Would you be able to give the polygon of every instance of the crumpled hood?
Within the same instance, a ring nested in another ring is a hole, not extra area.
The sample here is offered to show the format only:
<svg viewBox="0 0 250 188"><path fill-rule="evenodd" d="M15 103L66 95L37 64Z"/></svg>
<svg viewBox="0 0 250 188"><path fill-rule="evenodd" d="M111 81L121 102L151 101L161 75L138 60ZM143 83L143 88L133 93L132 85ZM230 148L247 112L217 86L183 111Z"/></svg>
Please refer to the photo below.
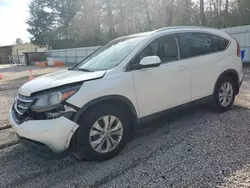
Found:
<svg viewBox="0 0 250 188"><path fill-rule="evenodd" d="M77 82L86 81L103 77L105 75L106 71L88 72L69 70L62 70L64 71L60 71L45 75L34 79L26 83L19 88L18 92L22 95L26 96L30 96L32 93L48 89L53 88L64 85Z"/></svg>

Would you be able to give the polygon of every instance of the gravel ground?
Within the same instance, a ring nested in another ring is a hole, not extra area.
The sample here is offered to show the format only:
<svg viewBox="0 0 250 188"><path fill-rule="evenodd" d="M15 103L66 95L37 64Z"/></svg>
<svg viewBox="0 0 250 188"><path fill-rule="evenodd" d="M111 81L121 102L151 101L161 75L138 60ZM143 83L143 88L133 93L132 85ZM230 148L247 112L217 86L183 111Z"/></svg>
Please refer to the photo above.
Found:
<svg viewBox="0 0 250 188"><path fill-rule="evenodd" d="M5 148L8 146L10 146L18 143L18 140L16 135L13 129L7 129L0 131L0 149Z"/></svg>
<svg viewBox="0 0 250 188"><path fill-rule="evenodd" d="M249 119L250 109L250 72L245 68L245 80L240 93L232 110L222 114L213 113L203 107L198 107L183 112L170 118L163 118L148 125L136 132L135 137L128 145L120 155L108 161L99 163L91 162L79 162L69 157L58 161L47 161L34 156L28 152L19 144L5 148L0 150L0 187L54 187L58 188L69 187L158 187L250 187L250 123ZM10 128L0 131L0 143L4 143L15 142L15 136ZM11 93L15 91L8 90L1 93L0 103L12 98ZM1 117L0 122L4 122L5 112L0 108ZM9 102L4 102L8 106Z"/></svg>
<svg viewBox="0 0 250 188"><path fill-rule="evenodd" d="M2 75L3 79L0 80L0 91L11 89L16 89L26 82L29 81L29 78L32 73L33 77L36 77L45 74L50 73L57 70L61 70L66 68L68 67L47 67L45 68L33 66L6 66L0 65L0 74ZM30 75L30 69L32 72Z"/></svg>
<svg viewBox="0 0 250 188"><path fill-rule="evenodd" d="M13 104L13 100L15 97L17 93L17 89L12 89L10 90L0 91L0 115L1 113L0 120L0 130L3 127L5 127L9 125L8 115L9 109L10 109L12 104ZM1 88L1 84L0 86Z"/></svg>

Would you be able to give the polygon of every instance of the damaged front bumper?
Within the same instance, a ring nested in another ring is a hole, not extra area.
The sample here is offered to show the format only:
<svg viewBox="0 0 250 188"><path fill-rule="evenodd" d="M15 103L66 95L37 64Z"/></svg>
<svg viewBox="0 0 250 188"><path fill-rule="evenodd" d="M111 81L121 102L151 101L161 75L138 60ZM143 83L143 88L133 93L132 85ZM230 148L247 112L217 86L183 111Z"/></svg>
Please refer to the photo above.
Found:
<svg viewBox="0 0 250 188"><path fill-rule="evenodd" d="M42 153L46 153L46 151L54 153L57 155L63 154L68 150L72 136L79 126L78 124L63 116L54 119L42 120L27 120L20 123L16 117L15 110L11 107L10 114L10 121L13 128L19 137L22 143L30 148L29 146L32 146L32 148L40 149ZM39 155L42 157L44 156Z"/></svg>

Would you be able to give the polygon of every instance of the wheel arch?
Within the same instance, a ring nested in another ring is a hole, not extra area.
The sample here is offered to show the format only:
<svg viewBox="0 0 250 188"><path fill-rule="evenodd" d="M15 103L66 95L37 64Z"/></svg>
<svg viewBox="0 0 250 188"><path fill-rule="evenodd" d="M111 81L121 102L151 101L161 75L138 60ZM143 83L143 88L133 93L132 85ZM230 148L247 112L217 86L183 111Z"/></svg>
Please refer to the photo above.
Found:
<svg viewBox="0 0 250 188"><path fill-rule="evenodd" d="M75 115L73 120L74 122L78 122L81 116L85 113L90 109L97 105L109 103L111 103L115 104L119 106L123 109L125 109L128 114L131 115L132 124L134 125L139 123L139 119L137 113L137 112L132 102L127 98L123 96L119 95L107 95L109 96L104 96L94 99L86 104L81 108L78 111ZM134 126L130 127L133 129Z"/></svg>
<svg viewBox="0 0 250 188"><path fill-rule="evenodd" d="M240 85L239 82L239 75L237 71L233 69L228 69L230 70L227 70L220 74L221 75L217 78L214 88L214 92L215 90L217 85L220 79L226 76L230 76L228 77L232 78L236 85L236 96L239 92Z"/></svg>

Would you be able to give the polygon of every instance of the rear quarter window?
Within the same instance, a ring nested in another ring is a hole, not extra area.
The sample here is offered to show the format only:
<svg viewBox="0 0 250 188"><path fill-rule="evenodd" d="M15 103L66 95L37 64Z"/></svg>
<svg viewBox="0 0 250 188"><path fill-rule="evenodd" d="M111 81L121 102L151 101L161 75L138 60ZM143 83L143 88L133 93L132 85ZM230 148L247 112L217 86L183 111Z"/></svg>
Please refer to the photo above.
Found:
<svg viewBox="0 0 250 188"><path fill-rule="evenodd" d="M215 50L215 52L224 51L228 46L230 42L228 40L218 36L214 35L211 34L210 36L213 42L213 47Z"/></svg>

